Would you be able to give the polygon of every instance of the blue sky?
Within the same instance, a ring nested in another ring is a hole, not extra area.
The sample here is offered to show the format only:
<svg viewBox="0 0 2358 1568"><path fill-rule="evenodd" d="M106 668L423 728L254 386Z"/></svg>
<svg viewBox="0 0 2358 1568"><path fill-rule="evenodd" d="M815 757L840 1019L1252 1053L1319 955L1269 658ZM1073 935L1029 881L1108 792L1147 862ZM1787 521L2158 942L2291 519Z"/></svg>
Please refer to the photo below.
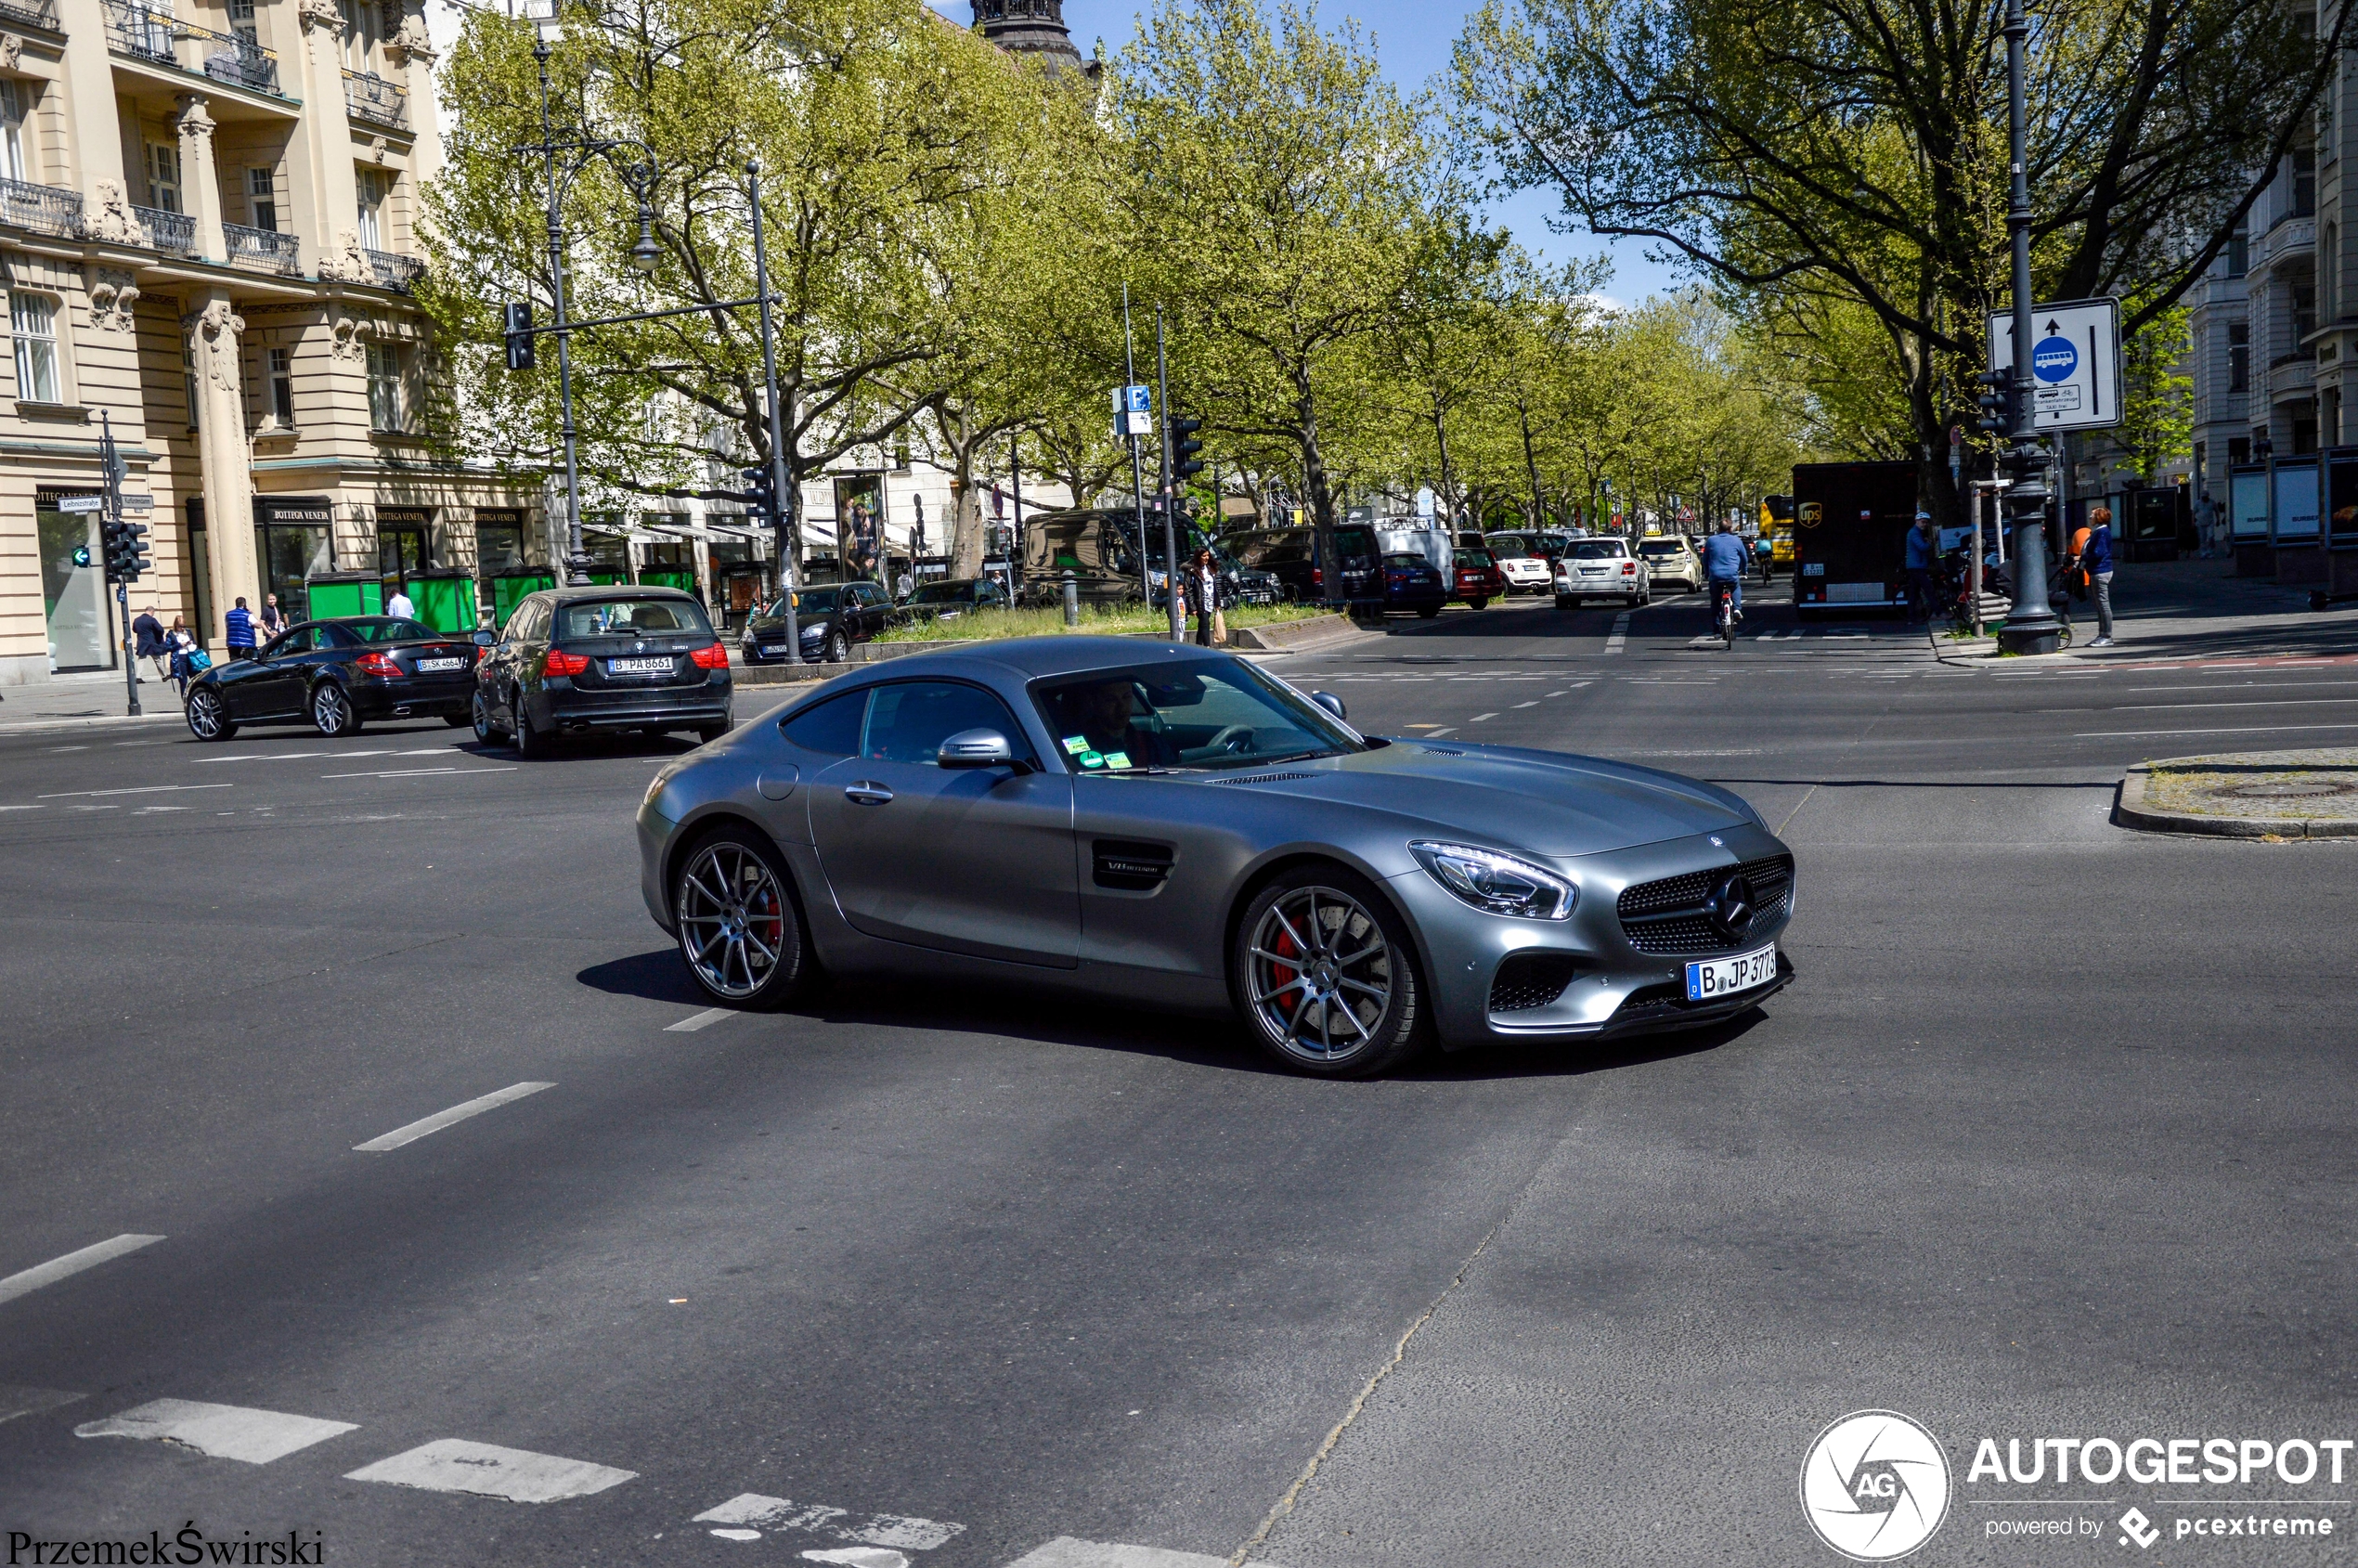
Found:
<svg viewBox="0 0 2358 1568"><path fill-rule="evenodd" d="M1355 18L1373 34L1386 75L1405 89L1414 90L1447 69L1452 45L1476 0L1327 0L1318 7L1321 19L1329 26L1341 17ZM1631 303L1675 289L1678 281L1670 269L1648 261L1640 244L1626 241L1611 246L1592 236L1551 234L1545 220L1557 204L1548 192L1525 192L1496 204L1494 214L1509 225L1525 248L1554 262L1607 252L1613 259L1613 277L1601 292L1618 301ZM1110 55L1131 41L1139 6L1134 0L1064 0L1064 17L1077 46L1085 57L1100 37ZM931 0L937 9L964 25L973 19L969 0Z"/></svg>

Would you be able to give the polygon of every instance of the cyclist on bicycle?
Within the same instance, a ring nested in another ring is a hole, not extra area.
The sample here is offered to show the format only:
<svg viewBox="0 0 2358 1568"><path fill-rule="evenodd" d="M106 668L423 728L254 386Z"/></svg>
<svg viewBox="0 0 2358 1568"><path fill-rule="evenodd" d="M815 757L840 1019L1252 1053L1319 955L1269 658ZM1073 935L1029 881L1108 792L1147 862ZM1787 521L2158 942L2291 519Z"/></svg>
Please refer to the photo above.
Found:
<svg viewBox="0 0 2358 1568"><path fill-rule="evenodd" d="M1742 578L1746 565L1746 552L1743 543L1734 534L1732 523L1723 517L1717 531L1705 540L1702 551L1706 588L1713 594L1712 603L1717 606L1717 585L1726 583L1731 595L1731 612L1736 620L1742 619Z"/></svg>

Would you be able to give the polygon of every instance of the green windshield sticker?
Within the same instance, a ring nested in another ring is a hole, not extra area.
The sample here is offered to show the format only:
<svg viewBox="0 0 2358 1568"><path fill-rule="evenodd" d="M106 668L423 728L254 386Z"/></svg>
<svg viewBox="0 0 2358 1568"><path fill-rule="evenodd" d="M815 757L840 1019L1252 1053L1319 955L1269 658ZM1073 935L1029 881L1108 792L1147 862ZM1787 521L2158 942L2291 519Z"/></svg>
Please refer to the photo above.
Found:
<svg viewBox="0 0 2358 1568"><path fill-rule="evenodd" d="M1091 748L1088 742L1084 736L1070 736L1063 738L1062 744L1069 754L1076 756L1086 752Z"/></svg>
<svg viewBox="0 0 2358 1568"><path fill-rule="evenodd" d="M1080 763L1084 769L1102 767L1106 758L1099 753L1094 750L1084 750L1079 757Z"/></svg>
<svg viewBox="0 0 2358 1568"><path fill-rule="evenodd" d="M1111 752L1104 755L1105 765L1112 769L1128 769L1132 765L1127 752Z"/></svg>

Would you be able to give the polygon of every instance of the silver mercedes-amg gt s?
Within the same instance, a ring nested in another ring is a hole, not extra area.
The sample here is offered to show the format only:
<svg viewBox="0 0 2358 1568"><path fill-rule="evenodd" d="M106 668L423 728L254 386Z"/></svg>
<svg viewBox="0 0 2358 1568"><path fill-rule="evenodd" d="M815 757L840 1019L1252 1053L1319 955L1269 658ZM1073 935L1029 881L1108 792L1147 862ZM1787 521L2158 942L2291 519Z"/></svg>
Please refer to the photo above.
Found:
<svg viewBox="0 0 2358 1568"><path fill-rule="evenodd" d="M645 901L706 994L733 1007L779 1005L824 970L948 979L1019 978L1146 1007L1243 1014L1258 1040L1290 1069L1336 1077L1372 1074L1403 1062L1430 1038L1450 1050L1500 1039L1579 1039L1701 1025L1738 1015L1777 991L1793 974L1775 943L1793 909L1794 858L1745 801L1722 788L1652 770L1538 750L1361 736L1331 695L1302 693L1234 655L1154 641L1069 636L1004 641L892 660L837 678L788 707L669 763L654 779L637 818Z"/></svg>

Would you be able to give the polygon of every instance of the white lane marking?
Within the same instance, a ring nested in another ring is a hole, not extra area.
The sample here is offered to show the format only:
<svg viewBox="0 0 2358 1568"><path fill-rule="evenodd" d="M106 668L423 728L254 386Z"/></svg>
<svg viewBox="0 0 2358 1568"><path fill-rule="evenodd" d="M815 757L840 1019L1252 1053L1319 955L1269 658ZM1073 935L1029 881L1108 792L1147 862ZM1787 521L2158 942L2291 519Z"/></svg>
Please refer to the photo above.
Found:
<svg viewBox="0 0 2358 1568"><path fill-rule="evenodd" d="M356 772L321 775L321 779L378 778L401 778L439 775L485 773L518 771L514 766L495 767L449 767Z"/></svg>
<svg viewBox="0 0 2358 1568"><path fill-rule="evenodd" d="M147 814L186 811L193 808L173 806L152 806L139 809L135 814Z"/></svg>
<svg viewBox="0 0 2358 1568"><path fill-rule="evenodd" d="M747 1529L719 1528L710 1530L710 1534L720 1538L745 1541L758 1540L762 1538L759 1531Z"/></svg>
<svg viewBox="0 0 2358 1568"><path fill-rule="evenodd" d="M2076 734L2071 738L2121 738L2236 733L2274 732L2324 730L2358 729L2358 723L2339 724L2289 725L2118 732L2085 732Z"/></svg>
<svg viewBox="0 0 2358 1568"><path fill-rule="evenodd" d="M962 1524L889 1514L856 1515L837 1507L810 1504L797 1505L787 1499L749 1493L742 1494L695 1516L692 1522L772 1530L792 1530L822 1535L854 1544L920 1551L934 1549L965 1530Z"/></svg>
<svg viewBox="0 0 2358 1568"><path fill-rule="evenodd" d="M909 1568L910 1560L904 1553L886 1549L867 1547L852 1547L836 1549L806 1550L799 1554L804 1560L818 1562L845 1565L849 1568ZM736 1536L734 1532L716 1531L712 1534ZM758 1532L747 1532L757 1538Z"/></svg>
<svg viewBox="0 0 2358 1568"><path fill-rule="evenodd" d="M1538 701L1533 701L1521 703L1514 705L1515 708L1520 709L1528 708L1539 706Z"/></svg>
<svg viewBox="0 0 2358 1568"><path fill-rule="evenodd" d="M164 1398L129 1409L104 1419L76 1426L75 1435L85 1438L116 1437L169 1442L206 1455L256 1465L266 1464L307 1446L356 1429L356 1425L271 1411Z"/></svg>
<svg viewBox="0 0 2358 1568"><path fill-rule="evenodd" d="M46 809L45 807L36 804L0 806L0 811L26 810Z"/></svg>
<svg viewBox="0 0 2358 1568"><path fill-rule="evenodd" d="M1549 698L1558 697L1567 693L1567 690L1560 690L1545 694Z"/></svg>
<svg viewBox="0 0 2358 1568"><path fill-rule="evenodd" d="M1477 722L1483 721L1497 716L1495 711L1472 716L1468 722Z"/></svg>
<svg viewBox="0 0 2358 1568"><path fill-rule="evenodd" d="M1008 1568L1225 1568L1226 1558L1138 1546L1093 1542L1071 1537L1057 1537L1010 1564ZM1261 1563L1257 1568L1272 1568L1272 1564Z"/></svg>
<svg viewBox="0 0 2358 1568"><path fill-rule="evenodd" d="M448 755L457 748L453 745L446 745L393 752L389 755L410 756Z"/></svg>
<svg viewBox="0 0 2358 1568"><path fill-rule="evenodd" d="M86 1398L82 1393L0 1384L0 1423L19 1416L39 1413Z"/></svg>
<svg viewBox="0 0 2358 1568"><path fill-rule="evenodd" d="M2217 709L2278 706L2348 706L2358 702L2358 698L2339 699L2261 699L2209 703L2177 703L2163 705L2114 705L2104 711L2178 711L2189 713Z"/></svg>
<svg viewBox="0 0 2358 1568"><path fill-rule="evenodd" d="M1430 740L1439 738L1455 732L1457 727L1438 727L1430 729L1426 734L1419 738Z"/></svg>
<svg viewBox="0 0 2358 1568"><path fill-rule="evenodd" d="M102 790L55 793L36 797L36 800L45 800L106 797L232 787L229 784L205 784L129 787Z"/></svg>
<svg viewBox="0 0 2358 1568"><path fill-rule="evenodd" d="M694 1032L736 1015L733 1009L715 1006L666 1027L667 1032Z"/></svg>
<svg viewBox="0 0 2358 1568"><path fill-rule="evenodd" d="M58 753L73 752L92 748L86 745L77 745L44 748L48 752L53 754Z"/></svg>
<svg viewBox="0 0 2358 1568"><path fill-rule="evenodd" d="M1629 612L1625 612L1614 617L1603 652L1609 654L1619 654L1625 652L1626 633L1633 615Z"/></svg>
<svg viewBox="0 0 2358 1568"><path fill-rule="evenodd" d="M635 1478L637 1472L562 1458L456 1439L442 1438L345 1474L345 1480L374 1482L433 1491L463 1493L529 1503L541 1503L599 1493Z"/></svg>
<svg viewBox="0 0 2358 1568"><path fill-rule="evenodd" d="M255 761L308 758L339 755L323 751L304 751L285 754L250 754L201 758L196 759L201 763L233 763Z"/></svg>
<svg viewBox="0 0 2358 1568"><path fill-rule="evenodd" d="M356 1152L382 1152L392 1150L490 1109L555 1086L551 1082L524 1082L469 1101L396 1129L375 1139L354 1147Z"/></svg>
<svg viewBox="0 0 2358 1568"><path fill-rule="evenodd" d="M125 1233L0 1279L0 1302L5 1302L163 1239L162 1236Z"/></svg>
<svg viewBox="0 0 2358 1568"><path fill-rule="evenodd" d="M2298 681L2242 681L2232 683L2180 683L2123 689L2125 693L2183 691L2213 692L2226 690L2272 688L2313 690L2351 686L2358 682L2338 680L2314 682Z"/></svg>

